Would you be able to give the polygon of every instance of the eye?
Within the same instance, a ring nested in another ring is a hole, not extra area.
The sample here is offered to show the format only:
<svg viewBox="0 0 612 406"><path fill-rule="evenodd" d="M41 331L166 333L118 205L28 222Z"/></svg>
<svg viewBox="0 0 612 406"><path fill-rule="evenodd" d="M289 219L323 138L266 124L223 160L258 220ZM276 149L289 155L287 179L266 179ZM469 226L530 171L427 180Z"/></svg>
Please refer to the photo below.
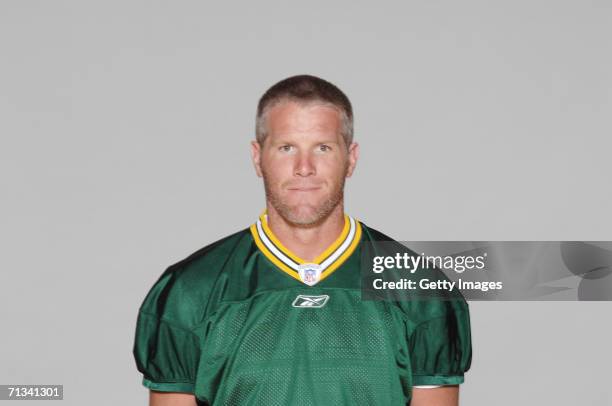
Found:
<svg viewBox="0 0 612 406"><path fill-rule="evenodd" d="M331 150L331 147L325 144L322 144L318 146L318 151L321 152L326 152Z"/></svg>
<svg viewBox="0 0 612 406"><path fill-rule="evenodd" d="M279 147L279 151L284 152L292 152L293 150L293 146L291 145L286 144Z"/></svg>

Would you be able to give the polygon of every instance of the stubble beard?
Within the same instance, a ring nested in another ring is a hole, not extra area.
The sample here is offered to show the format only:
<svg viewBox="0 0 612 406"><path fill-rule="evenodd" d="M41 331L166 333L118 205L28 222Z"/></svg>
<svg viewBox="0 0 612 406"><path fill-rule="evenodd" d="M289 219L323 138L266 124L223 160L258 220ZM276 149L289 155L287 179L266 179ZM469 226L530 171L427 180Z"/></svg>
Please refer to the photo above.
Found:
<svg viewBox="0 0 612 406"><path fill-rule="evenodd" d="M338 205L343 203L345 178L345 174L334 183L339 187L334 187L329 195L318 205L309 207L308 213L301 213L301 206L288 204L279 193L276 193L274 188L271 184L269 176L262 170L265 191L267 200L283 219L286 222L294 226L301 227L313 227L322 223L334 210Z"/></svg>

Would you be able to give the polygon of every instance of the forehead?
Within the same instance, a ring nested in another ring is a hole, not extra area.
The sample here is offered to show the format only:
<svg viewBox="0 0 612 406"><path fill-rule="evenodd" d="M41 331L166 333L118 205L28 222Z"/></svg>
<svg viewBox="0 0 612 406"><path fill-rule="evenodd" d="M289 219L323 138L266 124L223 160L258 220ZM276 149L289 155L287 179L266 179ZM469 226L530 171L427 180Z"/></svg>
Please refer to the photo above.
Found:
<svg viewBox="0 0 612 406"><path fill-rule="evenodd" d="M311 133L330 135L340 135L342 122L340 111L333 106L326 104L316 102L308 103L300 103L293 101L282 101L270 107L267 113L266 121L268 136L290 135Z"/></svg>

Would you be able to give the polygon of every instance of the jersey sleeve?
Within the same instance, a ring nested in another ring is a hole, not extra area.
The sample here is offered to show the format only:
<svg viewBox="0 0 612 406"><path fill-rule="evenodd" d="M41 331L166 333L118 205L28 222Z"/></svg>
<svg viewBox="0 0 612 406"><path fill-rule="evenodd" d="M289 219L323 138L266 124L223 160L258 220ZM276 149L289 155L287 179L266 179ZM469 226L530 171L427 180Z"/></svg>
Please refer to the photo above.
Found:
<svg viewBox="0 0 612 406"><path fill-rule="evenodd" d="M152 390L168 392L181 392L194 393L195 387L195 380L200 354L200 341L188 323L190 306L184 291L176 281L172 272L167 270L151 289L139 310L137 321L133 352L138 370L143 374L143 385Z"/></svg>
<svg viewBox="0 0 612 406"><path fill-rule="evenodd" d="M409 345L413 382L413 386L432 385L456 385L464 382L464 374L470 367L472 354L470 328L469 313L466 306L465 311L452 311L445 315L421 322L414 328L409 337Z"/></svg>

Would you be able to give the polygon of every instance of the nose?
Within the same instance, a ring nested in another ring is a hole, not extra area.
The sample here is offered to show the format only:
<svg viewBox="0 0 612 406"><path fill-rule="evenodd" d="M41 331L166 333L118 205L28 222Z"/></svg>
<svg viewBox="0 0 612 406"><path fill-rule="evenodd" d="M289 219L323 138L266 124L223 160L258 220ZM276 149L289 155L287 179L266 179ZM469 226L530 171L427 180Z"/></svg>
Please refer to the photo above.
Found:
<svg viewBox="0 0 612 406"><path fill-rule="evenodd" d="M296 176L300 176L304 177L314 175L316 174L315 166L313 161L313 157L308 152L302 151L297 156L294 173Z"/></svg>

